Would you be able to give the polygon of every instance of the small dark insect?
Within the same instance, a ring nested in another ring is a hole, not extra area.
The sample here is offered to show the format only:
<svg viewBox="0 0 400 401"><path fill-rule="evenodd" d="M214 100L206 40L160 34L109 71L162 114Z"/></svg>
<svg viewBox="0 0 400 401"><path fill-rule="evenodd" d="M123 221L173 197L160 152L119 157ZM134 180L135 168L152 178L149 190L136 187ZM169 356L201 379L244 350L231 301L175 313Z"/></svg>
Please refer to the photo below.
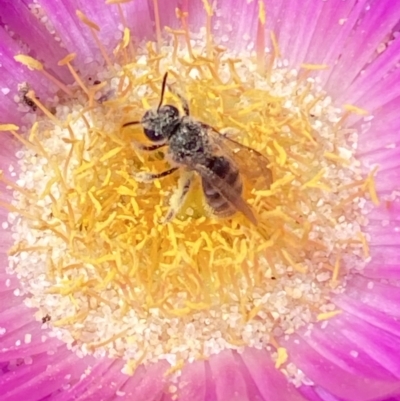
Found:
<svg viewBox="0 0 400 401"><path fill-rule="evenodd" d="M19 85L19 91L21 102L30 107L32 111L36 111L37 110L37 106L36 105L27 95L30 89L29 85L26 83Z"/></svg>
<svg viewBox="0 0 400 401"><path fill-rule="evenodd" d="M183 205L193 180L193 171L200 175L205 199L213 214L219 217L227 217L232 215L237 211L242 212L253 224L257 225L257 220L250 205L243 199L243 179L249 180L251 186L261 189L268 189L272 181L271 171L267 166L269 162L262 154L229 138L210 126L191 117L187 100L168 86L169 90L180 99L185 115L181 115L176 107L168 104L162 106L167 79L167 72L163 78L160 103L156 109L148 110L140 121L127 122L124 127L132 125L141 124L147 138L155 144L151 145L136 144L141 151L154 151L164 146L169 145L165 157L172 167L168 170L158 173L139 172L134 175L138 182L150 182L169 175L180 169L182 173L176 193L171 198L171 207L165 218L165 222L172 220Z"/></svg>
<svg viewBox="0 0 400 401"><path fill-rule="evenodd" d="M43 324L51 320L51 316L48 314L47 314L42 318L42 322Z"/></svg>

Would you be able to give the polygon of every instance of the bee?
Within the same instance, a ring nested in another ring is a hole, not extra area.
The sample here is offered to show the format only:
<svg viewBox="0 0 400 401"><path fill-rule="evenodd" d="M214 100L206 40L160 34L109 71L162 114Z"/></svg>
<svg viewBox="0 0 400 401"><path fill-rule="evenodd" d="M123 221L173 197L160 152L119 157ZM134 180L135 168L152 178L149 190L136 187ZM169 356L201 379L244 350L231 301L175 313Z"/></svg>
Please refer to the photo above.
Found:
<svg viewBox="0 0 400 401"><path fill-rule="evenodd" d="M185 98L168 85L168 89L179 98L185 115L180 114L178 108L170 104L163 105L168 73L165 73L162 83L160 101L157 108L146 111L140 121L133 121L125 123L123 127L139 124L143 127L144 134L153 144L149 145L141 144L135 144L140 151L155 151L163 147L168 146L165 158L172 167L159 173L139 172L133 175L138 182L150 182L170 175L181 169L182 174L176 191L171 198L171 206L165 218L164 223L171 221L176 215L184 203L196 173L200 176L202 189L206 203L216 217L228 217L239 211L254 225L259 224L251 207L243 197L243 183L245 177L255 188L268 189L272 181L272 173L268 166L269 160L257 151L238 142L219 132L212 127L190 116L189 104Z"/></svg>

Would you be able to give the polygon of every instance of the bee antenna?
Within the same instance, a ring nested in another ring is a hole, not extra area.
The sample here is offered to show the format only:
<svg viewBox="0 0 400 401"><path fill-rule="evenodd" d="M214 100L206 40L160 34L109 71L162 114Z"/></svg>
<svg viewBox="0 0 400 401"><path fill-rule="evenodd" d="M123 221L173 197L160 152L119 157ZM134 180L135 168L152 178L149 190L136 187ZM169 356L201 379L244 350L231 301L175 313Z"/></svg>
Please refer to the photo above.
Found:
<svg viewBox="0 0 400 401"><path fill-rule="evenodd" d="M158 106L157 111L159 110L163 102L163 99L165 91L166 83L168 75L168 73L167 71L164 75L162 83L161 96L160 102Z"/></svg>
<svg viewBox="0 0 400 401"><path fill-rule="evenodd" d="M141 124L141 122L139 121L132 121L124 124L123 125L122 127L128 127L126 126Z"/></svg>

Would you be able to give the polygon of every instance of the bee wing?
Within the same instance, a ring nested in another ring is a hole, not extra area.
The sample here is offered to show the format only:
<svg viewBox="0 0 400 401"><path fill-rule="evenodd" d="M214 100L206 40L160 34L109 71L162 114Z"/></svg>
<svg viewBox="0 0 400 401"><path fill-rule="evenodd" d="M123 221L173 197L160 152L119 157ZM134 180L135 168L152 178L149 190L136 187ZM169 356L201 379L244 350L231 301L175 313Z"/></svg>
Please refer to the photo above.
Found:
<svg viewBox="0 0 400 401"><path fill-rule="evenodd" d="M208 180L215 188L221 195L224 198L231 204L235 207L235 209L243 213L254 225L258 224L257 220L251 208L247 203L242 197L238 197L236 192L233 187L228 184L210 169L200 164L194 164L192 167L195 171L199 173L202 178Z"/></svg>
<svg viewBox="0 0 400 401"><path fill-rule="evenodd" d="M227 156L232 159L239 169L241 175L250 181L252 188L261 190L264 189L269 189L272 182L272 171L267 167L269 163L268 159L259 152L252 148L246 146L220 133L212 127L204 124L204 128L206 129L212 144L216 147L218 152Z"/></svg>

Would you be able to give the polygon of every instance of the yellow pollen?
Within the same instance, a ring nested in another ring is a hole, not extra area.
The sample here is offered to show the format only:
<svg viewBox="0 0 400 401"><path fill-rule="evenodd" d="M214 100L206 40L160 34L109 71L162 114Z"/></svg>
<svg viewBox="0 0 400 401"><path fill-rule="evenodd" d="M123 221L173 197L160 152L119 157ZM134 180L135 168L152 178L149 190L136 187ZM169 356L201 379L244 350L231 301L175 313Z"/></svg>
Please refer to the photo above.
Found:
<svg viewBox="0 0 400 401"><path fill-rule="evenodd" d="M362 244L364 255L364 256L367 260L370 256L370 253L368 244L364 234L361 232L358 233L358 238L359 238Z"/></svg>
<svg viewBox="0 0 400 401"><path fill-rule="evenodd" d="M336 286L339 277L340 269L340 254L337 254L334 266L333 275L332 273L331 281L332 285Z"/></svg>
<svg viewBox="0 0 400 401"><path fill-rule="evenodd" d="M265 25L266 20L265 5L263 1L261 0L258 3L259 9L258 16L259 20L263 26L264 25Z"/></svg>
<svg viewBox="0 0 400 401"><path fill-rule="evenodd" d="M317 321L322 321L330 319L337 315L341 314L343 312L340 310L335 310L333 311L327 312L318 314L317 317Z"/></svg>
<svg viewBox="0 0 400 401"><path fill-rule="evenodd" d="M285 164L287 159L287 155L283 147L279 145L279 143L275 140L274 139L273 144L274 148L276 149L279 155L278 163L282 168Z"/></svg>
<svg viewBox="0 0 400 401"><path fill-rule="evenodd" d="M295 270L299 272L304 274L307 272L307 268L306 266L302 266L294 261L287 251L283 249L281 251L283 255L286 260L293 268Z"/></svg>
<svg viewBox="0 0 400 401"><path fill-rule="evenodd" d="M330 191L330 189L327 185L320 183L320 181L323 177L325 173L325 169L323 169L317 173L312 179L304 184L303 184L302 188L307 188L305 187L312 188L322 188L328 191Z"/></svg>
<svg viewBox="0 0 400 401"><path fill-rule="evenodd" d="M287 350L283 347L278 347L277 350L277 354L278 354L277 358L275 362L275 368L279 369L287 360L288 358Z"/></svg>
<svg viewBox="0 0 400 401"><path fill-rule="evenodd" d="M321 64L301 64L301 68L312 71L317 70L324 70L329 69L329 65Z"/></svg>
<svg viewBox="0 0 400 401"><path fill-rule="evenodd" d="M369 112L367 110L363 109L351 104L346 104L342 107L346 110L352 113L364 116L369 114Z"/></svg>
<svg viewBox="0 0 400 401"><path fill-rule="evenodd" d="M0 124L0 131L4 132L7 131L15 131L19 130L19 127L13 124Z"/></svg>
<svg viewBox="0 0 400 401"><path fill-rule="evenodd" d="M14 57L15 60L28 67L29 69L34 70L42 71L44 69L42 63L41 63L38 61L29 56L23 55L22 54Z"/></svg>
<svg viewBox="0 0 400 401"><path fill-rule="evenodd" d="M68 64L76 58L76 53L71 53L69 54L61 60L58 63L59 66L67 65Z"/></svg>
<svg viewBox="0 0 400 401"><path fill-rule="evenodd" d="M166 377L172 375L172 374L177 372L181 370L185 364L185 361L183 360L179 360L175 365L170 368L164 373L164 377Z"/></svg>
<svg viewBox="0 0 400 401"><path fill-rule="evenodd" d="M376 190L374 177L376 174L379 168L377 165L369 174L363 186L363 189L368 191L372 201L377 207L380 203Z"/></svg>
<svg viewBox="0 0 400 401"><path fill-rule="evenodd" d="M124 28L123 43L123 48L129 47L128 46L130 42L131 44L130 31L128 28Z"/></svg>
<svg viewBox="0 0 400 401"><path fill-rule="evenodd" d="M86 17L86 15L79 10L77 10L76 13L77 17L85 24L90 28L96 31L100 31L100 27L95 23Z"/></svg>

